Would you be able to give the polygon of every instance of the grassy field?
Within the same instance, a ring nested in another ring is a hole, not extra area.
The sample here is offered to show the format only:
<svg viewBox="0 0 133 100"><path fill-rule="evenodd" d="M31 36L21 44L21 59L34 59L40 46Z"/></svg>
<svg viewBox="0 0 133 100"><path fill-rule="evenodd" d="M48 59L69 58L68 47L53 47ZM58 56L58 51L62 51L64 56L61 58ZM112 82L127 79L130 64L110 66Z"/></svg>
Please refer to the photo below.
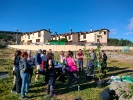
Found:
<svg viewBox="0 0 133 100"><path fill-rule="evenodd" d="M76 86L72 92L69 92L67 82L65 83L61 83L57 81L57 86L56 91L58 95L56 97L50 98L49 97L49 96L45 94L45 83L43 83L44 79L44 78L42 75L41 77L38 83L34 82L35 74L33 75L32 84L30 88L30 93L27 94L27 95L29 98L29 100L74 100L74 98L79 97L80 97L84 100L98 100L100 92L105 88L107 87L107 86L103 88L98 88L96 82L94 81L85 81L84 79L84 75L83 73L79 73L79 75L81 86L81 91L78 92ZM5 48L7 49L0 49L0 72L8 72L10 76L2 79L0 79L0 100L19 100L20 98L20 94L11 93L11 90L13 86L13 76L11 75L13 64L11 60L12 57L14 53L14 50L12 50ZM114 59L109 59L108 62L108 71L107 76L103 79L108 79L113 75L133 75L132 70L132 63L130 62L118 61ZM55 53L56 59L59 60L59 56L58 53ZM85 63L87 62L85 61L84 61ZM35 69L34 70L35 72Z"/></svg>

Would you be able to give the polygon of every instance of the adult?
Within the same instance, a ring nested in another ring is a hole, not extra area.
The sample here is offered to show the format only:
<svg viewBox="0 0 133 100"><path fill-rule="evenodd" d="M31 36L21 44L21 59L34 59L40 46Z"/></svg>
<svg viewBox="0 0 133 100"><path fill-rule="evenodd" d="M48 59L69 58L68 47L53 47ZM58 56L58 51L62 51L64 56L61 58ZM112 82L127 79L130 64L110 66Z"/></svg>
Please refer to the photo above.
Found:
<svg viewBox="0 0 133 100"><path fill-rule="evenodd" d="M53 54L52 49L49 49L49 53L52 55L52 59L54 59L54 52Z"/></svg>
<svg viewBox="0 0 133 100"><path fill-rule="evenodd" d="M28 54L27 52L22 52L21 57L22 55L22 57L19 62L19 65L20 75L22 79L21 93L21 97L24 99L28 97L24 94L28 93L29 91L29 76L30 66L27 62ZM26 90L26 93L25 92Z"/></svg>
<svg viewBox="0 0 133 100"><path fill-rule="evenodd" d="M40 49L39 48L35 56L35 63L37 71L36 78L35 76L35 81L38 81L39 77L39 73L38 75L39 71L43 70L42 69L41 67L42 61L41 56L42 50Z"/></svg>
<svg viewBox="0 0 133 100"><path fill-rule="evenodd" d="M60 56L60 61L61 63L65 63L66 57L66 56L63 51L61 51Z"/></svg>
<svg viewBox="0 0 133 100"><path fill-rule="evenodd" d="M13 88L11 92L21 93L21 87L22 81L20 76L19 65L20 58L21 54L21 51L20 50L16 50L15 54L12 60L13 60L14 65L13 70L13 75L15 75L15 79Z"/></svg>
<svg viewBox="0 0 133 100"><path fill-rule="evenodd" d="M43 50L41 55L42 63L42 69L44 72L46 65L47 58L46 55L46 50Z"/></svg>
<svg viewBox="0 0 133 100"><path fill-rule="evenodd" d="M72 51L68 51L68 59L67 57L66 62L68 67L69 77L69 88L71 92L73 80L75 79L77 84L78 84L78 90L80 90L79 82L77 72L77 67L73 57L73 52Z"/></svg>
<svg viewBox="0 0 133 100"><path fill-rule="evenodd" d="M93 62L96 61L96 53L95 53L93 48L91 48L91 52L90 53L91 59Z"/></svg>
<svg viewBox="0 0 133 100"><path fill-rule="evenodd" d="M51 53L48 53L47 55L47 59L46 72L45 78L46 86L46 93L49 94L51 95L49 96L54 96L54 92L55 78L55 74L54 65Z"/></svg>
<svg viewBox="0 0 133 100"><path fill-rule="evenodd" d="M31 79L32 77L34 64L35 60L31 55L31 50L29 50L27 51L28 55L27 62L28 63L30 67L29 72L29 80L30 82L29 83L31 84Z"/></svg>
<svg viewBox="0 0 133 100"><path fill-rule="evenodd" d="M107 66L107 56L105 52L104 51L103 49L101 52L102 61L101 68L103 74L106 75L106 71L105 70Z"/></svg>
<svg viewBox="0 0 133 100"><path fill-rule="evenodd" d="M83 54L81 49L80 48L77 55L78 61L77 59L78 63L79 71L82 71L83 73Z"/></svg>

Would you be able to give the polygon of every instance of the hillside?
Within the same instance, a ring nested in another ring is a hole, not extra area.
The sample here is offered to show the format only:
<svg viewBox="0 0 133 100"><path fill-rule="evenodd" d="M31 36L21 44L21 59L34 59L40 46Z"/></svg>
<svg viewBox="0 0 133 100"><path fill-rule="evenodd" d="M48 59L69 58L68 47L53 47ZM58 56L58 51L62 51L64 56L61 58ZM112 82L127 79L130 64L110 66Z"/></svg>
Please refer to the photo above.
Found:
<svg viewBox="0 0 133 100"><path fill-rule="evenodd" d="M16 40L16 32L6 31L0 31L0 45L4 45L15 44ZM18 35L18 44L20 41L20 37L22 33L23 32L18 32L17 37Z"/></svg>

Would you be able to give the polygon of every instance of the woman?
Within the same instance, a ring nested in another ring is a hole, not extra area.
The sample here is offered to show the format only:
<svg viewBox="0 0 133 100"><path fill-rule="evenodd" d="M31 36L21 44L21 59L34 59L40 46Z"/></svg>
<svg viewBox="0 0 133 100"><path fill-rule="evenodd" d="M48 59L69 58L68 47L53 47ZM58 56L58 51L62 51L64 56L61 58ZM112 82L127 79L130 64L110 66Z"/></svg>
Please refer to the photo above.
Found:
<svg viewBox="0 0 133 100"><path fill-rule="evenodd" d="M65 55L63 51L61 51L60 56L60 61L61 63L65 63L66 56Z"/></svg>
<svg viewBox="0 0 133 100"><path fill-rule="evenodd" d="M55 79L55 75L54 64L52 60L53 59L51 53L48 53L47 56L47 60L46 64L47 62L46 68L46 72L45 81L47 85L46 86L46 93L49 94L50 92L50 96L54 96L54 91Z"/></svg>
<svg viewBox="0 0 133 100"><path fill-rule="evenodd" d="M28 63L30 67L29 72L29 82L31 85L31 80L33 72L33 68L35 60L31 55L31 51L29 51L31 50L27 51L28 55L27 62Z"/></svg>
<svg viewBox="0 0 133 100"><path fill-rule="evenodd" d="M68 59L67 57L66 62L68 67L69 77L69 88L71 92L72 87L72 83L75 78L77 85L78 83L78 92L80 89L79 82L77 72L77 67L73 57L73 52L72 51L68 51Z"/></svg>
<svg viewBox="0 0 133 100"><path fill-rule="evenodd" d="M27 52L22 52L21 57L22 55L22 57L19 62L20 75L22 79L21 93L21 96L23 99L28 97L25 96L25 90L26 88L26 93L30 92L29 91L29 76L30 66L27 62L28 54Z"/></svg>
<svg viewBox="0 0 133 100"><path fill-rule="evenodd" d="M42 61L42 70L44 71L45 70L47 58L46 57L46 50L43 50L41 55Z"/></svg>
<svg viewBox="0 0 133 100"><path fill-rule="evenodd" d="M12 60L13 60L14 65L13 70L13 75L15 75L15 79L13 88L11 92L13 92L20 93L21 91L21 87L22 81L20 76L19 65L19 64L21 53L20 49L19 51L18 49L15 53L15 54Z"/></svg>

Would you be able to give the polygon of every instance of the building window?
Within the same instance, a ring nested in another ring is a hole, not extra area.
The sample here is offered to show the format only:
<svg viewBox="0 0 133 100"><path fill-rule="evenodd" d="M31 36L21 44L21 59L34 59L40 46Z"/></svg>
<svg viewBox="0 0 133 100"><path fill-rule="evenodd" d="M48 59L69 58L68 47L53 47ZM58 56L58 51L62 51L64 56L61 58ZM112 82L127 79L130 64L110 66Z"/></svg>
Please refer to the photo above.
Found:
<svg viewBox="0 0 133 100"><path fill-rule="evenodd" d="M105 30L104 35L106 35L106 31Z"/></svg>
<svg viewBox="0 0 133 100"><path fill-rule="evenodd" d="M36 42L40 42L40 39L36 39Z"/></svg>
<svg viewBox="0 0 133 100"><path fill-rule="evenodd" d="M30 39L30 34L28 34L28 39Z"/></svg>
<svg viewBox="0 0 133 100"><path fill-rule="evenodd" d="M69 33L69 39L71 39L71 35Z"/></svg>
<svg viewBox="0 0 133 100"><path fill-rule="evenodd" d="M38 33L38 37L41 37L41 32L39 31Z"/></svg>
<svg viewBox="0 0 133 100"><path fill-rule="evenodd" d="M100 42L98 38L97 41L98 44Z"/></svg>
<svg viewBox="0 0 133 100"><path fill-rule="evenodd" d="M86 33L83 34L83 39L86 39Z"/></svg>

